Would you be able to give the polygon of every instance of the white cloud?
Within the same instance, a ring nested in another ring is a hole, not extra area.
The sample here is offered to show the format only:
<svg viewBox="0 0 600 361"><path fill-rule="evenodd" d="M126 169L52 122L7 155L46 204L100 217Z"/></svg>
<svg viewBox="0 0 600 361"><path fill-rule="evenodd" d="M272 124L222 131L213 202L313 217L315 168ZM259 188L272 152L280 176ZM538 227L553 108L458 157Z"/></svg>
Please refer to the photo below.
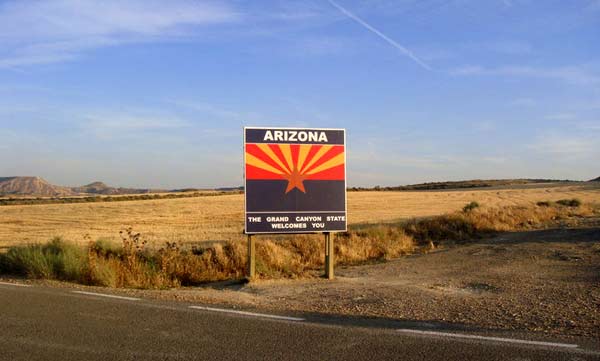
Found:
<svg viewBox="0 0 600 361"><path fill-rule="evenodd" d="M112 0L100 2L90 1L51 0L49 1L13 1L4 4L0 9L0 32L6 38L30 40L32 38L66 38L86 36L104 36L122 33L159 35L165 31L174 29L185 24L196 25L220 23L237 20L238 14L222 3L214 2L206 2L174 1L138 0L120 1Z"/></svg>
<svg viewBox="0 0 600 361"><path fill-rule="evenodd" d="M186 34L187 27L226 23L238 20L241 16L230 7L220 2L162 1L153 0L109 1L98 2L92 1L51 0L47 1L13 1L0 4L0 55L0 68L6 68L68 61L76 58L86 50L132 42L141 42L180 36Z"/></svg>
<svg viewBox="0 0 600 361"><path fill-rule="evenodd" d="M147 137L147 133L159 133L165 137L165 132L191 126L188 122L175 117L158 114L152 114L145 112L129 112L109 113L105 112L103 113L91 113L83 116L77 123L78 128L85 134L92 134L95 138L106 140L126 138L135 138L145 136Z"/></svg>
<svg viewBox="0 0 600 361"><path fill-rule="evenodd" d="M221 130L213 129L205 129L205 131L214 135L231 137L233 135L237 136L239 134L231 131L231 126L239 127L250 122L262 122L268 117L263 114L245 109L233 110L223 106L200 101L182 100L168 100L165 102L171 104L182 110L190 110L192 115L188 117L219 124Z"/></svg>
<svg viewBox="0 0 600 361"><path fill-rule="evenodd" d="M575 126L577 129L585 131L593 131L595 132L600 131L600 120L596 121L584 122L578 122Z"/></svg>
<svg viewBox="0 0 600 361"><path fill-rule="evenodd" d="M118 131L129 130L143 131L146 130L160 130L165 129L180 128L187 125L187 123L175 118L168 119L150 118L135 116L109 116L99 117L91 116L88 124L97 129L102 129Z"/></svg>
<svg viewBox="0 0 600 361"><path fill-rule="evenodd" d="M539 68L528 66L506 66L494 68L488 68L480 66L467 66L452 70L450 73L453 75L464 76L498 76L525 77L558 80L569 83L581 85L590 84L596 84L600 83L600 75L590 72L582 67L574 66L567 66L551 68Z"/></svg>
<svg viewBox="0 0 600 361"><path fill-rule="evenodd" d="M190 101L178 100L168 100L167 102L171 104L175 105L179 107L183 107L197 112L208 114L215 117L223 119L240 120L244 119L244 115L240 112L222 108L205 102Z"/></svg>
<svg viewBox="0 0 600 361"><path fill-rule="evenodd" d="M597 139L587 136L568 135L553 133L538 136L529 148L538 153L548 156L572 159L594 157L599 151Z"/></svg>
<svg viewBox="0 0 600 361"><path fill-rule="evenodd" d="M18 55L7 58L0 59L0 68L16 68L24 66L55 63L73 60L78 57L74 54L36 54L26 56L22 55Z"/></svg>
<svg viewBox="0 0 600 361"><path fill-rule="evenodd" d="M348 155L348 162L356 165L361 164L370 168L387 169L394 169L392 168L402 169L411 168L427 170L440 169L447 169L462 163L464 160L458 157L451 156L433 155L396 156L392 159L385 158L380 155L374 155L368 152L354 151Z"/></svg>

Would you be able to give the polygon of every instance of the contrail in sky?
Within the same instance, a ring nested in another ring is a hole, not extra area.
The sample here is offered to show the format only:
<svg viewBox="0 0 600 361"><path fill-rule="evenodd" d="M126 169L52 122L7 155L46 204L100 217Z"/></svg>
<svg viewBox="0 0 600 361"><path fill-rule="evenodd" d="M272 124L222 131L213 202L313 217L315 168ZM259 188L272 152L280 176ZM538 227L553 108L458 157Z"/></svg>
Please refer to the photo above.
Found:
<svg viewBox="0 0 600 361"><path fill-rule="evenodd" d="M335 0L328 0L331 5L335 7L347 16L381 38L397 49L403 54L411 59L426 70L432 71L432 68L429 66L419 58L411 51L394 40L390 38L366 22L334 1Z"/></svg>

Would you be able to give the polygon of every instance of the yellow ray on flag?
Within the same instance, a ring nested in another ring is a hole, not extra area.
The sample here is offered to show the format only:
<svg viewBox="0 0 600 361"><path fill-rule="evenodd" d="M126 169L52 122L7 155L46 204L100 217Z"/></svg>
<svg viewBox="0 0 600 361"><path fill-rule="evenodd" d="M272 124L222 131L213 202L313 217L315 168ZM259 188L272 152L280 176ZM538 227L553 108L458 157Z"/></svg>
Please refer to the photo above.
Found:
<svg viewBox="0 0 600 361"><path fill-rule="evenodd" d="M256 157L249 153L246 153L246 164L277 174L283 175L285 173L278 169L268 164Z"/></svg>
<svg viewBox="0 0 600 361"><path fill-rule="evenodd" d="M269 146L268 144L256 144L259 149L264 153L268 155L282 170L289 174L291 170L283 164L279 158ZM278 172L278 174L282 174L284 173Z"/></svg>
<svg viewBox="0 0 600 361"><path fill-rule="evenodd" d="M329 169L340 165L344 164L345 160L345 156L343 152L338 155L306 173L304 174L310 175L318 173Z"/></svg>
<svg viewBox="0 0 600 361"><path fill-rule="evenodd" d="M303 166L310 151L312 147L312 145L300 145L299 148L299 152L297 168L299 170L303 169Z"/></svg>
<svg viewBox="0 0 600 361"><path fill-rule="evenodd" d="M292 155L291 148L290 144L280 144L280 146L279 147L287 163L289 169L293 172L294 168L293 160Z"/></svg>
<svg viewBox="0 0 600 361"><path fill-rule="evenodd" d="M314 156L306 166L302 168L301 174L304 170L311 169L309 168L313 165L329 151L333 146L331 145L324 145Z"/></svg>

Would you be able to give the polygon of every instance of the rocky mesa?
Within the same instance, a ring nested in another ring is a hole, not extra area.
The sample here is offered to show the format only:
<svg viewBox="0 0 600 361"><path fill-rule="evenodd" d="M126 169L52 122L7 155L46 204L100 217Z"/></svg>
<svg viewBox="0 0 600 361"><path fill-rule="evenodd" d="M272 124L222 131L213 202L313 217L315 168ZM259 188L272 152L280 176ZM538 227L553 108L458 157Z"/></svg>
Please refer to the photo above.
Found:
<svg viewBox="0 0 600 361"><path fill-rule="evenodd" d="M13 177L0 177L0 196L26 196L49 197L58 197L84 195L111 195L148 193L153 191L148 189L119 188L111 187L102 182L94 182L83 186L75 187L69 187L53 185L41 177L31 176L15 176Z"/></svg>

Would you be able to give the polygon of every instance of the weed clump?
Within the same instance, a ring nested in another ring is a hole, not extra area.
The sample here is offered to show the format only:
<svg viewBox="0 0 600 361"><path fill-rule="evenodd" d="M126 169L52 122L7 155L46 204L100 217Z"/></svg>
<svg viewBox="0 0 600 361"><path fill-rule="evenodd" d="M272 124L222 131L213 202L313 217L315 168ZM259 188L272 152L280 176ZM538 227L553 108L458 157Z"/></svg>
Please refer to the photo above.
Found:
<svg viewBox="0 0 600 361"><path fill-rule="evenodd" d="M462 211L465 213L470 212L480 207L479 203L475 201L472 201L463 207Z"/></svg>
<svg viewBox="0 0 600 361"><path fill-rule="evenodd" d="M555 202L558 204L567 207L571 207L576 208L581 206L582 204L581 200L577 199L578 198L575 198L571 199L562 199Z"/></svg>
<svg viewBox="0 0 600 361"><path fill-rule="evenodd" d="M18 247L11 247L6 254L1 255L0 260L0 272L35 278L59 279L69 281L79 281L85 271L82 266L85 255L85 251L76 245L65 241L58 237L53 239L49 243L42 245L36 244Z"/></svg>
<svg viewBox="0 0 600 361"><path fill-rule="evenodd" d="M453 214L419 220L412 220L406 223L405 227L407 234L413 237L417 243L421 245L430 243L437 244L444 240L451 241L461 241L480 237L490 232L487 228L478 226L473 220L463 214Z"/></svg>

